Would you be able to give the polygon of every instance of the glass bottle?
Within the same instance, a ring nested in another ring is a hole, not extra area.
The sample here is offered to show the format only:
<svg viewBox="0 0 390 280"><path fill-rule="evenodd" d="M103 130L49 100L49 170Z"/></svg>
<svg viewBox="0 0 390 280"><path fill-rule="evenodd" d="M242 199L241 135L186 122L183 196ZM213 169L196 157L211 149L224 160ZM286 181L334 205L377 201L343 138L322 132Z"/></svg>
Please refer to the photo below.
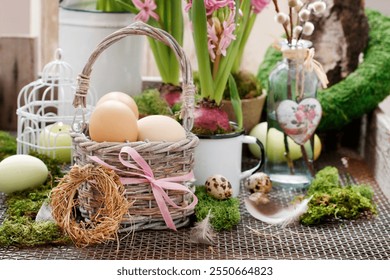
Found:
<svg viewBox="0 0 390 280"><path fill-rule="evenodd" d="M267 122L268 124L266 142L266 154L265 171L270 177L274 185L279 185L283 187L298 188L303 188L308 186L312 180L314 175L313 159L314 155L314 133L304 132L306 128L312 124L305 119L310 112L311 108L315 108L317 112L321 115L321 106L316 99L318 83L318 78L314 71L308 71L304 65L306 52L311 43L307 41L304 41L294 45L284 45L282 48L283 56L283 60L279 62L269 76L269 91L267 99ZM290 129L287 125L292 125L295 129ZM316 116L318 123L321 116ZM305 103L309 103L306 107Z"/></svg>

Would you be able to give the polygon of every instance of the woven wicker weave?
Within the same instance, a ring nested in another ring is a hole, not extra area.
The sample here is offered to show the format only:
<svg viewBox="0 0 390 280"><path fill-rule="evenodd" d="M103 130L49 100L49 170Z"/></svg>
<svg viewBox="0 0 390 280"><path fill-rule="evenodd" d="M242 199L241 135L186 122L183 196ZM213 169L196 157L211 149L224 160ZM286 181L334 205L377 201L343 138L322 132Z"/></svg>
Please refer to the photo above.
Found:
<svg viewBox="0 0 390 280"><path fill-rule="evenodd" d="M96 48L91 55L78 79L78 87L74 101L74 107L84 106L89 87L89 80L94 62L102 52L117 41L130 35L145 35L162 42L172 48L181 66L183 85L181 116L183 126L187 133L186 139L176 142L153 142L143 141L124 143L116 143L106 142L98 143L91 140L88 135L88 124L79 125L84 130L71 133L75 147L74 154L74 163L82 166L93 162L88 156L96 156L108 164L119 169L118 175L122 177L130 177L124 173L127 169L118 160L119 153L122 148L128 146L134 148L145 160L152 169L155 179L185 175L193 169L194 161L194 150L198 142L198 138L190 132L193 124L194 96L195 90L193 83L191 66L184 52L172 36L164 31L140 22L136 22L106 37ZM135 202L121 223L121 231L152 229L163 229L167 227L155 200L151 187L149 183L125 184L126 196ZM88 185L84 184L79 190L78 197L82 216L88 220L94 215L101 205L101 196ZM169 211L177 228L187 225L193 210L182 210L169 206ZM181 191L169 191L168 196L179 206L184 207L191 203L192 195ZM180 182L185 185L190 188L190 182ZM132 159L128 158L129 163L136 164Z"/></svg>

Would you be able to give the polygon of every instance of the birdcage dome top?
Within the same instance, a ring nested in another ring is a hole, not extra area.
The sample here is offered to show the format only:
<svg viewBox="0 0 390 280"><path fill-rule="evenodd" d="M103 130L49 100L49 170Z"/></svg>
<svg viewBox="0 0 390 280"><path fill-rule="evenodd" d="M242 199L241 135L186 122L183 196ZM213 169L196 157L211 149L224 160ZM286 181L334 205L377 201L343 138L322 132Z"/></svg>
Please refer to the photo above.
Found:
<svg viewBox="0 0 390 280"><path fill-rule="evenodd" d="M58 48L55 52L55 59L44 66L41 76L42 82L48 84L55 84L66 85L73 84L74 82L73 74L73 70L69 63L62 60L62 50Z"/></svg>

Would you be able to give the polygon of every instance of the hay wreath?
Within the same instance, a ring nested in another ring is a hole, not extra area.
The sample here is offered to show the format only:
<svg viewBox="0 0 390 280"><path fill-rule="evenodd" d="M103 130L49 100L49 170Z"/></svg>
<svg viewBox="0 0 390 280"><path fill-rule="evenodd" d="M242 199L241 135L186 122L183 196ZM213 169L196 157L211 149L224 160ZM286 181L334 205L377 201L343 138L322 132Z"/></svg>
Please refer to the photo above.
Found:
<svg viewBox="0 0 390 280"><path fill-rule="evenodd" d="M382 100L390 94L390 17L385 16L378 12L366 9L366 13L370 29L369 34L369 41L364 54L364 60L354 72L338 83L326 89L318 91L318 99L322 106L323 114L318 131L339 130L352 121L375 109ZM274 67L282 58L281 53L272 47L269 47L266 53L264 59L259 68L257 77L261 81L264 88L268 89L267 81L269 75Z"/></svg>
<svg viewBox="0 0 390 280"><path fill-rule="evenodd" d="M107 241L116 239L121 220L132 204L124 195L125 189L121 182L119 177L115 172L104 167L89 164L82 167L75 165L72 168L60 181L58 185L50 193L52 211L52 215L58 225L72 240L77 247L84 247L95 244L103 243ZM78 207L78 201L77 197L78 189L83 184L89 184L95 191L99 193L98 209L95 216L89 221L78 220L76 210Z"/></svg>

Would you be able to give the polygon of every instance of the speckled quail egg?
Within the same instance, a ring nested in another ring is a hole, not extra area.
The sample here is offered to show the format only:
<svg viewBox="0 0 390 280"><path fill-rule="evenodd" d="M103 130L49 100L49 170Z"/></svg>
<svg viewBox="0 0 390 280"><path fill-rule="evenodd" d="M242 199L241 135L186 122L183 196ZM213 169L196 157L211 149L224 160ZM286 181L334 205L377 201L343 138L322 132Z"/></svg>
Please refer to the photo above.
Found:
<svg viewBox="0 0 390 280"><path fill-rule="evenodd" d="M217 199L222 200L227 199L231 197L233 192L231 184L224 176L216 174L216 175L211 176L206 180L205 184L206 188L206 192L211 196Z"/></svg>
<svg viewBox="0 0 390 280"><path fill-rule="evenodd" d="M265 173L261 172L257 172L248 177L245 181L245 187L252 193L259 192L264 193L269 193L272 187L272 183L269 176Z"/></svg>

